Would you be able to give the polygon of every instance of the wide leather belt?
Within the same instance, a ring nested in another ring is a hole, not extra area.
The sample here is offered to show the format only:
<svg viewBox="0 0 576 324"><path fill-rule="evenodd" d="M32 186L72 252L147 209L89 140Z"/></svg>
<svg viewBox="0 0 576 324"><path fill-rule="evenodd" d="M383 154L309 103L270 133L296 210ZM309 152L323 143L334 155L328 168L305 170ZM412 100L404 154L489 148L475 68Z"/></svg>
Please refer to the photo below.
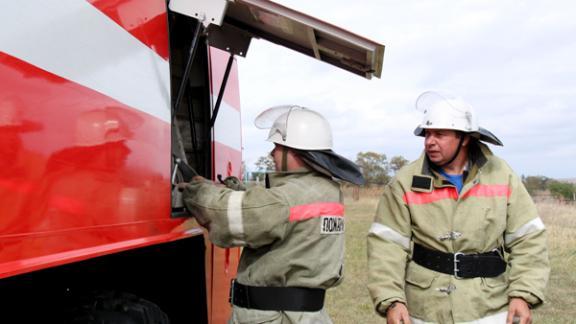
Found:
<svg viewBox="0 0 576 324"><path fill-rule="evenodd" d="M290 311L313 312L320 311L324 304L325 290L316 288L292 287L259 287L242 285L233 279L230 291L230 301L233 305L245 308L264 310Z"/></svg>
<svg viewBox="0 0 576 324"><path fill-rule="evenodd" d="M414 244L413 259L416 263L431 270L447 274L451 274L458 278L492 277L496 277L503 273L506 269L506 262L502 259L500 250L483 253L472 254L454 253L447 253L429 249L419 244Z"/></svg>

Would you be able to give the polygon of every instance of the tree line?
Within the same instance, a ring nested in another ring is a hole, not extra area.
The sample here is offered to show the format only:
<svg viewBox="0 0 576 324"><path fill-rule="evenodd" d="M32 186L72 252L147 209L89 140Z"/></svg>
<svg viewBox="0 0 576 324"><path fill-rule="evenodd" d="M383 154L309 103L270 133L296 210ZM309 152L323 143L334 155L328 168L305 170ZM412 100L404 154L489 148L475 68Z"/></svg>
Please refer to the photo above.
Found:
<svg viewBox="0 0 576 324"><path fill-rule="evenodd" d="M552 196L557 199L566 200L576 200L576 184L561 181L550 178L543 176L526 176L522 175L522 181L524 185L528 191L533 197L543 192L549 191Z"/></svg>
<svg viewBox="0 0 576 324"><path fill-rule="evenodd" d="M356 163L361 169L367 184L368 185L383 185L388 183L396 172L409 162L409 161L402 156L395 156L388 160L386 154L373 152L358 152L356 159Z"/></svg>
<svg viewBox="0 0 576 324"><path fill-rule="evenodd" d="M396 172L410 162L402 156L395 156L388 160L387 154L368 151L369 152L361 152L357 153L355 162L361 169L367 185L383 185L389 182ZM528 176L522 175L521 179L529 193L533 196L543 192L548 192L555 198L565 200L576 200L576 184L564 182L543 176ZM260 157L255 163L256 172L252 172L249 180L254 180L257 178L263 179L263 174L268 171L272 171L275 167L272 159L269 155Z"/></svg>
<svg viewBox="0 0 576 324"><path fill-rule="evenodd" d="M367 185L383 185L389 182L394 174L410 161L401 156L395 156L388 160L386 154L373 152L359 152L356 157L355 163L360 167L366 181ZM256 171L251 173L250 180L254 180L261 177L263 173L274 170L275 167L272 159L269 155L259 157L255 163Z"/></svg>

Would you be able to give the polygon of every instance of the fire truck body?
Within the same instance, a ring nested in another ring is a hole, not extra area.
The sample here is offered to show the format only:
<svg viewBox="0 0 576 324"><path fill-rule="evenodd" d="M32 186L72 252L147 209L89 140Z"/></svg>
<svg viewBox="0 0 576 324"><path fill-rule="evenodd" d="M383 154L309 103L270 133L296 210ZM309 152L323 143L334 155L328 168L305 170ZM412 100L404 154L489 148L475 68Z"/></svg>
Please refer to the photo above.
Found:
<svg viewBox="0 0 576 324"><path fill-rule="evenodd" d="M173 0L169 5L163 0L27 0L4 2L0 5L0 83L2 87L0 94L0 302L7 311L2 317L20 316L21 322L55 321L76 316L95 300L126 292L149 301L166 313L173 323L224 323L229 313L227 298L230 279L234 277L240 249L220 249L206 241L202 231L182 208L172 184L186 178L176 161L181 161L208 179L232 175L241 177L240 101L235 57L246 55L251 37L261 37L369 78L380 75L383 51L382 46L266 0L219 1Z"/></svg>

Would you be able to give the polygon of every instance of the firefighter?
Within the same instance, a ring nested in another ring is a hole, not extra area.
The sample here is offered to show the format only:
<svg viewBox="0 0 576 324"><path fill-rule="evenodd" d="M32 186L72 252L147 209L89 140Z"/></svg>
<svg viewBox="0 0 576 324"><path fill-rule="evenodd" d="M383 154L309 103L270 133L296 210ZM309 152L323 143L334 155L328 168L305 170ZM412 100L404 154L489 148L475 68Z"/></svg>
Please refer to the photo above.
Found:
<svg viewBox="0 0 576 324"><path fill-rule="evenodd" d="M415 129L415 135L424 137L424 151L420 158L400 170L395 177L385 188L377 209L374 222L368 233L369 290L377 312L391 323L531 323L531 309L544 302L544 291L549 273L549 267L544 224L521 180L503 160L496 157L484 142L502 146L502 142L490 132L478 126L477 117L471 106L461 99L439 92L425 92L417 99L416 106L424 112L424 121Z"/></svg>
<svg viewBox="0 0 576 324"><path fill-rule="evenodd" d="M231 300L233 307L230 323L332 323L323 307L325 290L339 284L343 274L344 244L344 208L338 179L360 185L365 181L356 165L332 151L332 136L330 126L324 117L312 110L297 106L282 106L268 109L260 114L255 121L257 128L270 128L268 140L275 144L271 154L277 170L267 175L266 186L255 186L242 191L216 186L196 175L191 183L184 185L184 203L201 225L208 229L211 242L222 247L243 247L237 277L231 290Z"/></svg>

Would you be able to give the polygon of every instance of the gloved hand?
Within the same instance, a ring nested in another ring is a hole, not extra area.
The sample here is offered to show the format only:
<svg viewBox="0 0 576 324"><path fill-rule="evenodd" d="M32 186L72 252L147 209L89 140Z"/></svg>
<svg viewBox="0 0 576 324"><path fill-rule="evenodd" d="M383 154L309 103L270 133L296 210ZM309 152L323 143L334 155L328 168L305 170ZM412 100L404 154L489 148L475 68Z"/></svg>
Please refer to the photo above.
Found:
<svg viewBox="0 0 576 324"><path fill-rule="evenodd" d="M245 191L246 189L245 185L236 177L234 176L227 176L222 182L226 187L236 191Z"/></svg>
<svg viewBox="0 0 576 324"><path fill-rule="evenodd" d="M189 183L187 182L181 182L176 185L178 191L183 191L185 190ZM200 182L203 181L211 182L212 181L207 180L201 176L197 175L192 177L191 182L194 181Z"/></svg>

